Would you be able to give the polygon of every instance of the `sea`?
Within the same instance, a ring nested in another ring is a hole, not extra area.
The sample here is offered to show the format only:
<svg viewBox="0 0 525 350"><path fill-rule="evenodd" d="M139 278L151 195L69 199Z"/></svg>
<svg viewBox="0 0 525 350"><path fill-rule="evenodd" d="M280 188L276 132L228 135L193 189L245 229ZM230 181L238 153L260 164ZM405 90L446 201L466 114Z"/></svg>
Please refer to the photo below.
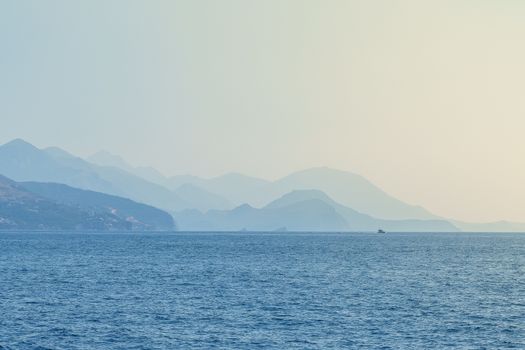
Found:
<svg viewBox="0 0 525 350"><path fill-rule="evenodd" d="M0 236L0 349L384 349L525 349L525 234L490 233L202 233L58 233L2 232Z"/></svg>

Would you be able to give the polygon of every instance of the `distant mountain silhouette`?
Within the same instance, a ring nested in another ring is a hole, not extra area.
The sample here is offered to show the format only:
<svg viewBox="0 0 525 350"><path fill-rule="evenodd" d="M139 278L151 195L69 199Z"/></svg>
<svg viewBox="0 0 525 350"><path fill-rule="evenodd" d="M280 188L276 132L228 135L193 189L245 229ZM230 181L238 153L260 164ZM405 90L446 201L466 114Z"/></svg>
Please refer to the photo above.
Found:
<svg viewBox="0 0 525 350"><path fill-rule="evenodd" d="M132 230L158 230L163 231L175 229L175 224L171 215L159 209L124 198L92 191L77 189L66 185L53 183L24 182L19 184L33 193L60 204L76 208L89 213L105 213L113 215L129 223Z"/></svg>
<svg viewBox="0 0 525 350"><path fill-rule="evenodd" d="M185 175L175 176L169 179L169 187L175 189L185 184L191 184L199 187L213 194L219 195L236 205L244 203L250 203L253 198L260 196L264 188L270 184L270 182L265 180L236 173L230 173L209 179L205 179L189 175Z"/></svg>
<svg viewBox="0 0 525 350"><path fill-rule="evenodd" d="M338 202L345 206L377 218L397 220L403 219L440 220L441 218L428 212L424 208L407 204L389 195L359 175L351 173L328 168L313 168L294 173L273 182L263 180L238 174L230 174L210 179L204 179L188 175L175 177L170 179L174 186L179 186L185 183L196 185L210 192L218 194L236 204L248 203L255 207L262 207L275 199L295 190L321 190Z"/></svg>
<svg viewBox="0 0 525 350"><path fill-rule="evenodd" d="M380 228L390 231L458 231L456 227L447 221L441 220L387 220L377 219L361 213L337 203L321 191L313 190L293 191L274 201L260 209L254 208L246 204L229 211L210 211L205 214L194 211L184 211L174 215L182 230L212 230L235 231L244 229L251 230L271 231L275 230L302 231L375 231Z"/></svg>
<svg viewBox="0 0 525 350"><path fill-rule="evenodd" d="M389 231L452 231L460 229L471 231L525 231L525 224L505 222L478 224L443 219L418 206L410 205L391 196L358 174L323 167L307 169L293 173L276 181L268 181L236 173L231 173L208 179L190 175L181 175L168 178L153 168L132 166L120 157L103 150L84 160L56 147L40 149L18 138L0 147L0 172L17 181L65 184L72 187L121 197L167 210L178 218L183 229L235 230L240 229L275 230L319 230L374 231L380 228Z"/></svg>
<svg viewBox="0 0 525 350"><path fill-rule="evenodd" d="M106 167L114 167L119 168L133 174L146 180L150 182L158 184L166 187L167 183L167 178L161 173L157 170L151 167L135 167L131 165L125 160L121 157L117 155L112 154L106 151L100 151L86 158L87 161L93 164Z"/></svg>
<svg viewBox="0 0 525 350"><path fill-rule="evenodd" d="M456 231L459 229L450 222L442 219L438 220L431 219L427 220L414 219L394 220L388 220L375 218L369 215L364 214L340 204L321 191L317 190L295 190L272 202L265 207L268 208L277 208L306 200L317 199L322 201L331 206L340 215L347 221L347 229L351 231L374 231L380 228L389 231L402 231L406 232L417 231Z"/></svg>
<svg viewBox="0 0 525 350"><path fill-rule="evenodd" d="M11 179L18 181L35 181L65 183L76 187L90 189L97 191L121 195L117 189L109 182L103 179L92 169L88 167L80 168L67 166L60 161L65 152L57 148L53 148L46 152L37 148L21 139L17 139L0 146L0 173Z"/></svg>
<svg viewBox="0 0 525 350"><path fill-rule="evenodd" d="M260 209L254 208L246 204L229 211L224 211L212 210L204 214L194 211L184 211L175 215L176 220L180 221L180 226L182 230L199 231L197 230L237 231L241 230L256 231L273 231L277 229L293 231L343 231L346 227L346 222L335 210L325 203L319 200L309 200L282 207L277 209L265 208Z"/></svg>
<svg viewBox="0 0 525 350"><path fill-rule="evenodd" d="M97 230L101 231L110 230L132 230L132 223L125 220L111 213L92 210L88 211L72 206L59 203L34 193L28 190L19 184L5 177L0 175L0 229L19 230Z"/></svg>
<svg viewBox="0 0 525 350"><path fill-rule="evenodd" d="M193 185L208 193L210 199L213 195L222 197L222 202L237 205L248 203L255 207L262 207L274 200L294 190L319 190L324 192L339 203L358 212L377 218L393 220L404 220L408 219L423 220L443 220L423 208L405 203L391 196L361 176L353 173L322 167L299 171L272 182L236 173L231 173L208 179L190 175L182 175L166 178L157 175L150 175L149 178L155 178L155 182L171 189L176 190L184 185ZM99 164L110 164L128 169L132 168L122 158L103 152L96 157ZM187 208L198 208L202 211L209 209L227 209L223 206L213 206L205 202L195 206L188 196L180 196L188 203Z"/></svg>
<svg viewBox="0 0 525 350"><path fill-rule="evenodd" d="M87 161L93 164L104 166L117 167L127 171L133 172L134 167L128 163L120 156L112 154L106 151L102 150L86 158Z"/></svg>
<svg viewBox="0 0 525 350"><path fill-rule="evenodd" d="M173 211L183 209L197 209L202 211L206 211L212 209L231 209L234 205L227 199L215 193L209 191L199 186L200 179L196 177L186 178L180 184L175 180L166 177L155 169L150 167L134 167L125 161L122 157L114 155L105 151L100 151L87 158L92 163L105 167L118 168L150 182L164 187L171 190L177 197L181 201L175 206L165 208Z"/></svg>
<svg viewBox="0 0 525 350"><path fill-rule="evenodd" d="M388 219L442 219L425 210L424 208L407 204L389 195L360 175L323 167L296 172L281 179L264 188L260 196L254 199L255 204L263 204L294 190L309 190L314 189L322 191L339 203L345 206L377 218Z"/></svg>
<svg viewBox="0 0 525 350"><path fill-rule="evenodd" d="M119 168L94 165L65 151L55 147L41 150L22 140L15 140L0 147L0 172L16 181L29 181L63 183L73 187L129 198L135 201L152 205L167 210L181 210L189 206L174 193L166 188L148 181Z"/></svg>
<svg viewBox="0 0 525 350"><path fill-rule="evenodd" d="M202 189L200 187L190 184L185 184L180 186L176 190L172 191L180 198L184 200L187 204L188 208L197 209L201 211L205 212L211 209L229 209L233 208L233 204L221 196L212 193Z"/></svg>

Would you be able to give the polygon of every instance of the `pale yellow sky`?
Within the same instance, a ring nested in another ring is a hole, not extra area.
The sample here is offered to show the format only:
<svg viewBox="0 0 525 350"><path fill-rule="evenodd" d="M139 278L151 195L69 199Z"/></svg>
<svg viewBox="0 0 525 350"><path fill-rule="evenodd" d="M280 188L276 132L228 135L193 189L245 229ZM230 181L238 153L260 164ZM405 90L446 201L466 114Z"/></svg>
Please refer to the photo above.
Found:
<svg viewBox="0 0 525 350"><path fill-rule="evenodd" d="M102 148L120 154L136 164L153 165L168 174L191 173L207 176L236 171L272 179L302 168L323 165L360 173L393 195L414 204L421 204L438 215L472 221L507 220L525 221L525 97L525 2L518 0L392 0L334 1L281 0L159 1L19 1L0 5L0 40L7 54L0 57L0 112L3 124L11 127L0 130L0 141L22 136L40 146L57 145L84 155Z"/></svg>

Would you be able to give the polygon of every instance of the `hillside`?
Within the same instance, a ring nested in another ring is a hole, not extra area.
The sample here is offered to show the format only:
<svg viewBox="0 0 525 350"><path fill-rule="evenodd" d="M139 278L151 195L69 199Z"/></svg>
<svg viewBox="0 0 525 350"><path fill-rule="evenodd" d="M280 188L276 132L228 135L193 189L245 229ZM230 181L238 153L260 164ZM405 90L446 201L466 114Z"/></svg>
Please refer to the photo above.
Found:
<svg viewBox="0 0 525 350"><path fill-rule="evenodd" d="M361 176L356 174L323 167L319 167L296 172L276 181L263 189L260 197L253 199L260 204L265 204L294 190L320 190L339 203L360 212L377 218L398 220L399 219L413 219L434 220L440 218L430 213L423 208L405 203L391 196Z"/></svg>
<svg viewBox="0 0 525 350"><path fill-rule="evenodd" d="M338 203L322 191L314 190L295 190L268 204L265 208L277 208L296 203L314 199L322 201L331 207L347 221L347 230L352 231L375 231L378 229L383 229L389 231L401 231L406 232L419 231L423 232L436 231L444 232L453 231L458 231L458 228L450 222L445 220L422 220L418 219L390 220L380 219L364 214Z"/></svg>
<svg viewBox="0 0 525 350"><path fill-rule="evenodd" d="M345 231L348 223L332 208L324 202L317 200L309 200L278 208L266 208L258 209L245 204L238 207L232 210L221 211L217 210L210 211L205 214L195 211L190 210L175 214L175 217L180 226L180 230L197 231L201 230L218 231L237 231L241 230L256 231L273 231L277 229L285 229L291 231Z"/></svg>
<svg viewBox="0 0 525 350"><path fill-rule="evenodd" d="M237 173L229 173L223 175L207 179L189 175L183 175L171 177L168 181L169 188L176 189L186 184L194 185L213 194L218 195L235 205L246 203L254 204L251 199L259 197L264 190L271 182Z"/></svg>
<svg viewBox="0 0 525 350"><path fill-rule="evenodd" d="M210 211L204 214L197 211L187 210L175 214L176 219L182 230L196 231L201 230L235 231L239 230L272 231L276 230L303 231L375 231L379 228L390 231L458 231L455 226L445 220L387 220L377 219L346 207L336 202L322 192L310 190L311 191L293 191L259 209L246 204L232 210L216 211Z"/></svg>
<svg viewBox="0 0 525 350"><path fill-rule="evenodd" d="M240 205L244 203L260 208L292 191L301 190L317 190L322 191L339 203L358 212L377 218L388 220L443 220L419 206L408 204L390 195L360 175L352 173L324 167L317 167L296 172L275 181L269 181L236 173L229 173L221 176L210 178L202 178L190 175L181 175L167 178L152 169L142 172L142 176L171 189L186 202L186 208L194 208L204 211L208 209L231 209L232 205ZM137 169L133 167L120 157L112 155L107 152L100 152L89 158L100 164L110 165L137 173ZM200 195L180 195L177 191L187 186L198 187L201 192L208 192L205 197L215 199L209 202L204 200L199 202L192 200ZM221 198L220 202L214 200ZM224 203L230 203L229 207Z"/></svg>
<svg viewBox="0 0 525 350"><path fill-rule="evenodd" d="M223 197L210 192L203 189L195 185L189 184L184 184L179 187L173 191L176 195L187 203L187 207L205 212L211 209L218 210L229 209L233 208L233 204L227 200Z"/></svg>
<svg viewBox="0 0 525 350"><path fill-rule="evenodd" d="M99 192L129 198L135 201L151 205L168 210L180 210L188 207L186 203L170 190L157 184L152 183L122 169L95 165L55 147L42 150L22 140L18 139L0 146L0 173L16 181L28 181L62 183L77 188Z"/></svg>
<svg viewBox="0 0 525 350"><path fill-rule="evenodd" d="M173 230L175 226L173 219L169 214L159 209L124 198L87 190L76 189L66 185L53 183L24 182L19 184L31 192L61 204L82 210L86 212L106 213L111 214L131 224L131 229L136 230Z"/></svg>
<svg viewBox="0 0 525 350"><path fill-rule="evenodd" d="M0 229L19 230L96 230L100 231L115 230L130 230L132 227L131 223L110 213L90 211L86 211L78 208L58 203L31 192L15 182L5 177L0 175Z"/></svg>

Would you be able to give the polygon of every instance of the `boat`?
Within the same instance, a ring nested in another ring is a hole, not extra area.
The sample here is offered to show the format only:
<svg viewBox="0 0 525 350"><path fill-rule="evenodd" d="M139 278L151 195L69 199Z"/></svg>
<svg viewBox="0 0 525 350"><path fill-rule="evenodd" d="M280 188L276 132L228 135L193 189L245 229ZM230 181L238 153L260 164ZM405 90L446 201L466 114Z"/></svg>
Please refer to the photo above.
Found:
<svg viewBox="0 0 525 350"><path fill-rule="evenodd" d="M377 233L384 234L382 233L386 233L384 230L380 229L378 229Z"/></svg>

